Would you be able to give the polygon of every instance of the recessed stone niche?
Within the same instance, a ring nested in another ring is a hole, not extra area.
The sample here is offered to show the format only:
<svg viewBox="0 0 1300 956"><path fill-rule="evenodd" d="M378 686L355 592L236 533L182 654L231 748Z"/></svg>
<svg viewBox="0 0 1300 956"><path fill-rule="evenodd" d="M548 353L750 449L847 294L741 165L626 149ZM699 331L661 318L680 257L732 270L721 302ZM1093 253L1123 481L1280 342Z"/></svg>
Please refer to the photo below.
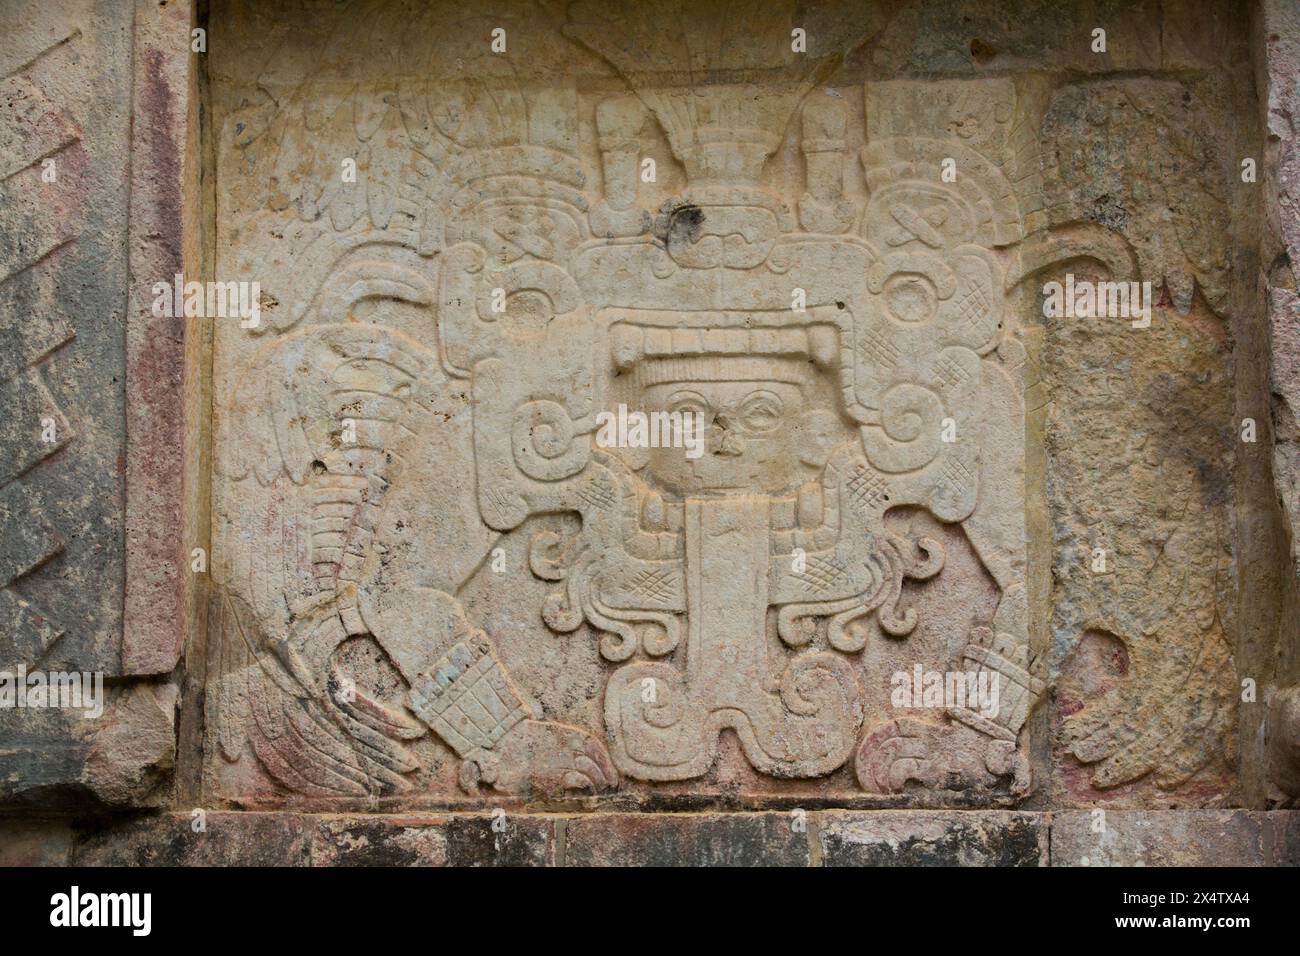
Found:
<svg viewBox="0 0 1300 956"><path fill-rule="evenodd" d="M823 825L816 860L928 811L1009 811L989 849L1040 863L1039 810L1266 810L1293 801L1298 764L1293 569L1289 238L1297 231L1285 187L1293 133L1279 130L1295 71L1295 22L1287 4L1158 4L743 2L258 3L212 0L190 101L204 106L182 151L194 168L190 262L205 280L256 284L257 316L196 321L186 342L187 460L178 555L201 543L208 565L188 582L173 655L129 671L180 693L175 786L163 804L250 812L259 825L319 812L555 810L576 815L562 839L580 849L584 813L880 810Z"/></svg>
<svg viewBox="0 0 1300 956"><path fill-rule="evenodd" d="M1230 581L1233 429L1227 328L1234 246L1226 209L1245 198L1231 141L1252 132L1231 59L1206 48L1191 79L1109 79L1115 57L1090 53L1088 32L1061 43L1093 75L1075 84L1000 54L914 80L906 63L938 35L889 12L765 5L740 24L734 4L505 4L488 11L370 1L299 18L218 3L213 64L216 274L259 280L266 305L258 328L218 325L213 346L213 595L209 627L204 783L238 803L389 801L410 805L596 797L619 803L797 800L999 807L1038 791L1071 803L1117 791L1202 805L1230 795L1236 701ZM1081 282L1154 280L1154 317L1043 319L1040 286L1067 274ZM702 451L600 440L601 413L700 414ZM1116 673L1104 681L1081 638L1098 628L1113 636ZM1049 671L1078 689L1044 709Z"/></svg>

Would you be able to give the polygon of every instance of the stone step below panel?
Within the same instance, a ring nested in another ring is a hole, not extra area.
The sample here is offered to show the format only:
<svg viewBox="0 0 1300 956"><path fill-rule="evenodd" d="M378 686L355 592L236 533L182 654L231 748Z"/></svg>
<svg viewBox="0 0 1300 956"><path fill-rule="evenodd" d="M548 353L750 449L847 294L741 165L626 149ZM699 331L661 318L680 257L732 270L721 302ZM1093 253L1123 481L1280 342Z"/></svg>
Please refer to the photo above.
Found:
<svg viewBox="0 0 1300 956"><path fill-rule="evenodd" d="M916 811L647 814L564 814L334 815L193 810L160 814L103 825L12 819L0 821L0 865L243 866L835 866L1300 866L1300 811L1107 811L1101 832L1093 812Z"/></svg>

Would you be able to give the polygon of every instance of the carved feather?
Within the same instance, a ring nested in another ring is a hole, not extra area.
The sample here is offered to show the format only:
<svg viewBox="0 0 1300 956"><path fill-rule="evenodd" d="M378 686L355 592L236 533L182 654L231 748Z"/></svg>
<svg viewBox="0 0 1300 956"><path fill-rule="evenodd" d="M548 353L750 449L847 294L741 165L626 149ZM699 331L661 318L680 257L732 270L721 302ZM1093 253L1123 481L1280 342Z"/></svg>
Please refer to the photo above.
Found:
<svg viewBox="0 0 1300 956"><path fill-rule="evenodd" d="M227 760L238 760L246 741L269 774L288 789L311 796L362 796L410 790L406 775L419 768L416 759L395 737L408 740L419 735L413 721L399 718L368 699L361 707L388 714L384 723L368 713L368 720L357 719L350 707L340 706L331 693L320 697L294 677L277 652L267 648L251 609L244 600L224 589L214 599L221 672L218 679L221 701L217 739Z"/></svg>

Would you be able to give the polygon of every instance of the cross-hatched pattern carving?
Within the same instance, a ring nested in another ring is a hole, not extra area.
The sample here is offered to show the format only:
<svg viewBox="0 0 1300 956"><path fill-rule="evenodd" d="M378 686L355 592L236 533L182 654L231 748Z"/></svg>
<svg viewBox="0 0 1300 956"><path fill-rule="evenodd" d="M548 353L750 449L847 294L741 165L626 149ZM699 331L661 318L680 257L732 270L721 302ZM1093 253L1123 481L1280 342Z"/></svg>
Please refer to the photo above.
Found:
<svg viewBox="0 0 1300 956"><path fill-rule="evenodd" d="M860 349L865 358L872 360L883 367L890 369L895 368L901 355L899 349L878 331L869 329L863 333Z"/></svg>
<svg viewBox="0 0 1300 956"><path fill-rule="evenodd" d="M629 589L639 598L650 603L661 604L670 600L674 590L672 585L675 573L672 569L648 569L640 571L629 584Z"/></svg>
<svg viewBox="0 0 1300 956"><path fill-rule="evenodd" d="M962 366L951 358L945 357L934 366L934 374L939 381L948 386L955 386L960 384L968 378L968 373Z"/></svg>
<svg viewBox="0 0 1300 956"><path fill-rule="evenodd" d="M823 558L815 555L808 558L802 577L805 589L810 593L821 594L834 590L842 580L845 574L845 569L839 562L832 558Z"/></svg>
<svg viewBox="0 0 1300 956"><path fill-rule="evenodd" d="M991 320L991 308L989 300L980 284L968 277L963 282L964 289L957 305L959 316L964 323L977 329L984 329Z"/></svg>
<svg viewBox="0 0 1300 956"><path fill-rule="evenodd" d="M860 463L845 484L855 507L864 512L878 507L887 499L888 485L873 471Z"/></svg>
<svg viewBox="0 0 1300 956"><path fill-rule="evenodd" d="M518 723L529 716L529 711L510 685L500 665L491 654L483 654L475 659L472 651L464 643L456 645L435 667L432 674L421 679L412 693L412 703L419 716L459 752L464 753L477 748L490 748Z"/></svg>
<svg viewBox="0 0 1300 956"><path fill-rule="evenodd" d="M973 476L969 468L957 458L953 457L946 460L941 473L941 482L950 487L959 488L969 482Z"/></svg>
<svg viewBox="0 0 1300 956"><path fill-rule="evenodd" d="M484 495L487 502L490 507L498 511L507 511L514 505L514 496L508 489L500 487L490 487L485 490Z"/></svg>
<svg viewBox="0 0 1300 956"><path fill-rule="evenodd" d="M583 483L577 490L578 497L594 508L601 510L610 508L616 502L616 496L608 481L603 478Z"/></svg>

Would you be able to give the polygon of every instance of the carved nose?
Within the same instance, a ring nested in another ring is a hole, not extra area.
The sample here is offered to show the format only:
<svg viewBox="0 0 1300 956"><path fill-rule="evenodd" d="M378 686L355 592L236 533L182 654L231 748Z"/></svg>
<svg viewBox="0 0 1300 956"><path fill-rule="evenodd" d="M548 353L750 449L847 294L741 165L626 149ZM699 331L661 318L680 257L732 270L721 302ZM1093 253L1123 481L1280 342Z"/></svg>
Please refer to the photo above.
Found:
<svg viewBox="0 0 1300 956"><path fill-rule="evenodd" d="M716 421L713 445L713 454L734 457L741 455L745 449L744 441L740 436L729 430L724 420L720 418Z"/></svg>

